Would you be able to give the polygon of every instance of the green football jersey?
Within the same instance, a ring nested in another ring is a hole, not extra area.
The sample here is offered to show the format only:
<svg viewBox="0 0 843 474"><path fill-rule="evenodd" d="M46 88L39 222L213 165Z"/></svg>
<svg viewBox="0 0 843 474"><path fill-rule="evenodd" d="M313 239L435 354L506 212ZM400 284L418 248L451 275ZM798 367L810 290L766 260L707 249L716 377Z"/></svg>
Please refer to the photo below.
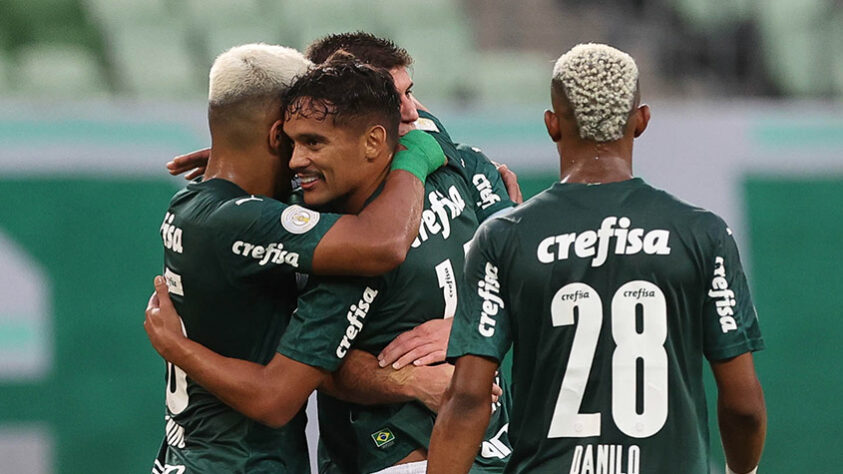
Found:
<svg viewBox="0 0 843 474"><path fill-rule="evenodd" d="M636 179L621 182L596 185L557 183L507 215L481 225L467 259L465 287L473 289L461 304L452 329L448 353L450 360L468 353L502 359L510 345L514 346L511 439L513 451L506 473L708 473L709 435L702 374L704 358L721 360L764 348L756 316L732 233L718 216L687 204Z"/></svg>
<svg viewBox="0 0 843 474"><path fill-rule="evenodd" d="M419 119L416 123L416 127L429 133L437 140L444 152L455 163L460 165L455 167L470 184L469 189L470 200L469 205L473 206L479 221L482 222L500 211L511 208L515 205L510 199L502 179L494 166L479 148L463 144L455 144L439 119L428 112L419 110Z"/></svg>
<svg viewBox="0 0 843 474"><path fill-rule="evenodd" d="M279 352L297 361L335 371L348 351L353 347L377 354L398 335L432 319L450 317L456 312L466 249L478 225L471 184L463 170L469 166L484 169L471 161L482 157L475 153L464 158L465 164L451 160L446 167L428 176L425 186L425 202L419 233L402 265L383 276L369 279L311 277L308 286L299 299L299 306L280 344ZM416 402L376 406L364 406L343 402L319 393L320 445L320 472L362 473L375 471L391 466L414 450L428 446L436 415ZM497 403L484 450L478 458L478 472L501 472L508 454L508 393ZM498 174L495 167L486 161L485 173L491 177ZM508 385L502 380L501 385L508 390Z"/></svg>
<svg viewBox="0 0 843 474"><path fill-rule="evenodd" d="M173 197L161 227L164 248L165 276L174 305L182 318L185 332L188 337L225 356L266 364L273 356L296 301L295 272L310 272L314 248L339 216L311 211L298 206L290 206L266 197L249 195L233 183L218 178L202 182L193 182ZM285 472L298 474L309 470L303 412L282 429L273 429L251 420L230 408L193 381L180 368L167 363L166 437L152 472L210 473Z"/></svg>

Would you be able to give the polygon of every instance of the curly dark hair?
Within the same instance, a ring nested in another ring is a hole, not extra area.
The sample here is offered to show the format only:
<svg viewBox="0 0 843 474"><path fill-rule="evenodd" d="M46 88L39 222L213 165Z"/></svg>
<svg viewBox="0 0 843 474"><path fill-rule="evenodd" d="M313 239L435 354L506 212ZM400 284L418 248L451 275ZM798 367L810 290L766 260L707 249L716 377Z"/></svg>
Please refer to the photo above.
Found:
<svg viewBox="0 0 843 474"><path fill-rule="evenodd" d="M295 81L282 97L285 120L294 115L322 120L332 117L334 126L363 128L378 124L386 129L388 142L392 145L396 145L398 141L398 129L400 121L400 99L391 76L387 71L364 64L348 52L340 51L334 54L325 62L311 69Z"/></svg>
<svg viewBox="0 0 843 474"><path fill-rule="evenodd" d="M388 39L378 37L372 34L361 31L327 35L312 42L308 47L305 54L307 58L316 64L324 63L331 55L340 50L348 51L361 61L372 66L389 70L398 67L409 67L414 61L407 51Z"/></svg>

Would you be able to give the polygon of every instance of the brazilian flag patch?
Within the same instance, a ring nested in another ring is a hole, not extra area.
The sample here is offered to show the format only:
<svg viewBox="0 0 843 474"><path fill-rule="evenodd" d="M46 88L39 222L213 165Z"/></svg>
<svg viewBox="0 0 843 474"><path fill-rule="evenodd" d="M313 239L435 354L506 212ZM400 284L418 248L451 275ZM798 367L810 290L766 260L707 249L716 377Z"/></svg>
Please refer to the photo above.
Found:
<svg viewBox="0 0 843 474"><path fill-rule="evenodd" d="M384 428L370 435L378 448L384 448L391 444L395 439L394 435L389 428Z"/></svg>

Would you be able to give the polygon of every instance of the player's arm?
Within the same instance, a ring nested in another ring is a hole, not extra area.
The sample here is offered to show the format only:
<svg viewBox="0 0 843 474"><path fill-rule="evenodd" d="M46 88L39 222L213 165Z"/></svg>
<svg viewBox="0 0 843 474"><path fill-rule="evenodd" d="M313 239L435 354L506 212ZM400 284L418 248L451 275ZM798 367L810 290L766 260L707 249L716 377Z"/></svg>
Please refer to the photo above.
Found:
<svg viewBox="0 0 843 474"><path fill-rule="evenodd" d="M413 240L417 236L423 204L424 180L427 175L445 163L445 156L435 139L421 131L412 131L400 139L401 143L408 148L397 153L381 194L357 215L343 215L330 229L315 248L313 259L313 272L320 274L378 275L391 270L402 263Z"/></svg>
<svg viewBox="0 0 843 474"><path fill-rule="evenodd" d="M468 291L461 293L450 336L447 356L449 360L456 360L454 376L446 392L442 407L437 417L429 446L428 473L467 473L479 449L490 419L489 390L500 361L509 349L511 338L511 324L505 289L507 280L502 267L497 263L501 248L507 245L508 224L500 219L492 219L479 227L466 259L463 288L480 288L479 282L484 281L484 291ZM495 318L490 321L489 313Z"/></svg>
<svg viewBox="0 0 843 474"><path fill-rule="evenodd" d="M713 248L701 267L705 269L704 279L706 283L702 317L704 334L703 342L704 352L711 365L718 388L718 418L727 465L734 472L741 474L754 471L759 462L766 434L766 411L763 392L754 367L752 352L764 348L757 316L742 267L737 247L731 232L723 221L716 217L708 229Z"/></svg>
<svg viewBox="0 0 843 474"><path fill-rule="evenodd" d="M751 472L759 463L766 435L766 408L762 388L756 374L751 353L745 353L731 359L720 361L712 361L711 365L718 389L718 419L722 442L728 466L734 473L741 474Z"/></svg>
<svg viewBox="0 0 843 474"><path fill-rule="evenodd" d="M499 363L495 359L472 355L465 355L457 359L453 378L445 394L441 410L437 416L428 451L428 472L440 474L457 473L468 473L480 446L490 418L489 400L490 392Z"/></svg>
<svg viewBox="0 0 843 474"><path fill-rule="evenodd" d="M439 410L444 392L451 379L454 367L449 364L421 367L407 366L399 370L379 367L376 357L363 350L351 350L340 369L332 374L320 385L319 390L335 398L349 402L365 405L400 403L418 400L434 413Z"/></svg>
<svg viewBox="0 0 843 474"><path fill-rule="evenodd" d="M304 404L310 394L326 376L326 371L296 361L277 353L267 366L243 360L225 357L184 336L181 321L170 299L166 283L161 276L155 278L155 292L147 308L144 327L152 344L161 356L185 371L188 376L234 409L255 420L272 427L282 427L295 416Z"/></svg>

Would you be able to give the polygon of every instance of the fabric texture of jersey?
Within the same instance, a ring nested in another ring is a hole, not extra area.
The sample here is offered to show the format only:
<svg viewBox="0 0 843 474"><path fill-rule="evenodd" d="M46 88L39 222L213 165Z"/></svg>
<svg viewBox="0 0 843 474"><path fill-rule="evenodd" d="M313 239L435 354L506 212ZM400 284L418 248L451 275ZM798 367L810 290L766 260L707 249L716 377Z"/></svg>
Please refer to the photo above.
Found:
<svg viewBox="0 0 843 474"><path fill-rule="evenodd" d="M296 206L290 206L266 197L249 195L233 183L218 178L202 182L193 182L173 197L161 228L165 251L165 276L174 305L181 316L187 336L224 356L266 364L273 356L296 300L295 271L310 272L314 248L339 216L319 213ZM251 420L230 408L171 364L167 364L167 434L155 468L165 472L168 466L185 466L185 473L226 472L234 473L273 472L301 473L309 470L304 430L305 418L302 410L285 428L273 429Z"/></svg>
<svg viewBox="0 0 843 474"><path fill-rule="evenodd" d="M377 354L398 335L432 319L454 316L459 298L465 251L478 225L478 212L492 213L511 205L496 169L481 153L470 149L459 152L440 125L437 132L431 132L442 145L449 160L447 165L428 176L425 185L424 209L418 235L402 265L384 276L368 279L311 277L307 287L300 297L298 309L279 347L279 352L298 361L330 370L337 370L350 346ZM417 402L377 406L364 406L343 402L319 393L320 441L320 472L372 472L391 466L417 448L427 448L435 419L434 414ZM497 405L489 429L488 446L478 457L477 472L502 472L504 459L508 456L508 384L501 382L507 391ZM483 202L472 178L480 173L497 198L484 197L491 205L484 209L476 203Z"/></svg>
<svg viewBox="0 0 843 474"><path fill-rule="evenodd" d="M637 179L599 185L557 183L507 215L490 220L479 229L467 259L465 288L469 288L453 324L448 353L449 360L469 353L501 359L513 344L513 405L510 438L514 450L505 472L530 473L572 472L709 473L709 452L707 411L702 377L703 359L719 360L762 349L764 345L735 242L726 224L713 213L689 205Z"/></svg>

